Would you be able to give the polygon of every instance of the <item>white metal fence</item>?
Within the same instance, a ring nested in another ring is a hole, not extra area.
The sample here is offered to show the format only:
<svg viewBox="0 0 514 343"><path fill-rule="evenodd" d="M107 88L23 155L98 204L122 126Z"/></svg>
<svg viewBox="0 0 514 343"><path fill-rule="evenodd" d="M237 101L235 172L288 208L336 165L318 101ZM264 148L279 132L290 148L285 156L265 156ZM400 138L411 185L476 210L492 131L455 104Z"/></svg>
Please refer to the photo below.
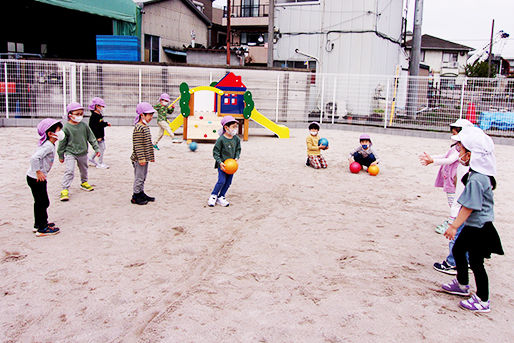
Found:
<svg viewBox="0 0 514 343"><path fill-rule="evenodd" d="M403 72L396 76L324 74L296 71L234 69L114 64L105 64L46 61L0 60L0 117L13 118L62 117L66 104L75 100L86 106L94 96L103 97L107 104L106 117L132 118L136 104L141 101L156 103L160 94L166 92L178 98L180 83L185 82L191 87L211 84L219 80L229 71L241 76L243 82L252 93L257 109L272 120L283 122L307 122L315 120L323 123L366 124L386 127L409 128L437 131L448 131L448 124L459 118L468 118L491 134L503 136L514 136L514 80L498 78L492 79L409 77Z"/></svg>

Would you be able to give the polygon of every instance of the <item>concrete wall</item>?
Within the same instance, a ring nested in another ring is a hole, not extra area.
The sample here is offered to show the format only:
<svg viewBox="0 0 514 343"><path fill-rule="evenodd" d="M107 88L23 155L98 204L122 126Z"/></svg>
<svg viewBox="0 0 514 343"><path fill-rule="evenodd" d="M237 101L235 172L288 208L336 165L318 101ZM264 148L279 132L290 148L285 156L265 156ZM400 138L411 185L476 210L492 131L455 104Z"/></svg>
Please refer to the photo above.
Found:
<svg viewBox="0 0 514 343"><path fill-rule="evenodd" d="M226 64L226 51L214 52L216 51L209 51L187 50L187 63L190 64L213 65L217 65L217 66ZM239 66L244 64L242 60L234 53L231 53L230 64L232 66Z"/></svg>
<svg viewBox="0 0 514 343"><path fill-rule="evenodd" d="M182 48L183 44L187 46L191 44L191 33L194 29L196 36L196 43L207 46L208 42L208 25L203 21L188 7L180 0L169 0L145 5L144 10L142 28L142 58L144 61L144 35L148 34L161 37L160 42L160 51L159 62L172 62L163 51L162 46L168 46Z"/></svg>

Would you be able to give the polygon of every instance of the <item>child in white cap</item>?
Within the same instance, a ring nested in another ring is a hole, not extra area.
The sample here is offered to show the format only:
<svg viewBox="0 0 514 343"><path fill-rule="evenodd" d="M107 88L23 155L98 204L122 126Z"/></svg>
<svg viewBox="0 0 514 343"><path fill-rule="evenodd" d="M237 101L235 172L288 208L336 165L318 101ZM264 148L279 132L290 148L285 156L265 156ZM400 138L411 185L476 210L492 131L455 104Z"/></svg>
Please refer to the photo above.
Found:
<svg viewBox="0 0 514 343"><path fill-rule="evenodd" d="M64 124L63 129L65 137L59 144L57 151L60 163L65 163L65 171L62 183L62 190L60 196L61 201L69 201L69 189L74 177L75 162L77 164L80 172L81 181L80 188L86 191L93 191L94 189L88 182L88 142L93 147L96 157L100 155L98 144L95 136L87 124L83 123L83 108L81 104L74 102L67 105L67 117L68 121Z"/></svg>
<svg viewBox="0 0 514 343"><path fill-rule="evenodd" d="M137 105L136 110L137 115L134 120L134 127L132 139L133 141L133 152L131 156L131 160L134 168L134 176L133 195L131 200L132 204L145 205L149 202L155 201L155 198L147 195L144 191L144 185L147 176L149 163L155 161L154 153L152 145L151 133L148 125L152 119L153 115L156 111L148 102L142 102Z"/></svg>
<svg viewBox="0 0 514 343"><path fill-rule="evenodd" d="M94 153L90 156L89 161L98 168L105 169L109 168L109 166L103 163L103 159L106 148L105 137L105 133L104 128L112 125L108 122L104 121L103 112L106 105L104 99L96 97L91 100L91 103L88 107L91 112L91 114L89 122L89 126L94 134L97 140L99 148L100 154L98 158L98 164L95 160L96 154Z"/></svg>
<svg viewBox="0 0 514 343"><path fill-rule="evenodd" d="M55 152L55 142L64 139L64 132L61 130L63 126L61 122L50 118L41 121L37 127L38 133L41 137L36 151L32 156L30 162L30 166L27 172L27 182L32 192L34 200L34 231L38 237L58 234L60 230L54 223L48 223L47 209L50 204L47 191L47 177L49 172L53 165Z"/></svg>
<svg viewBox="0 0 514 343"><path fill-rule="evenodd" d="M453 239L460 225L465 224L455 242L453 253L457 269L457 277L449 283L441 285L444 292L462 296L470 296L470 291L468 269L467 252L469 256L469 265L474 274L477 291L470 299L459 302L462 308L475 312L490 312L488 276L484 267L484 258L490 258L492 253L502 255L504 254L499 236L493 224L494 216L494 208L493 191L496 187L496 161L494 153L494 144L491 138L480 129L476 127L464 127L459 134L453 137L458 143L459 149L459 162L470 167L469 173L464 176L463 181L465 187L458 201L462 206L457 217L444 234L449 239Z"/></svg>
<svg viewBox="0 0 514 343"><path fill-rule="evenodd" d="M165 131L169 134L173 142L179 142L176 140L174 140L174 134L169 126L167 121L168 119L168 115L171 115L174 111L174 106L169 106L171 99L170 94L164 93L160 96L158 104L155 105L154 108L157 112L158 116L157 119L157 123L159 127L159 132L156 140L153 146L156 150L160 150L158 146L159 142L163 136Z"/></svg>

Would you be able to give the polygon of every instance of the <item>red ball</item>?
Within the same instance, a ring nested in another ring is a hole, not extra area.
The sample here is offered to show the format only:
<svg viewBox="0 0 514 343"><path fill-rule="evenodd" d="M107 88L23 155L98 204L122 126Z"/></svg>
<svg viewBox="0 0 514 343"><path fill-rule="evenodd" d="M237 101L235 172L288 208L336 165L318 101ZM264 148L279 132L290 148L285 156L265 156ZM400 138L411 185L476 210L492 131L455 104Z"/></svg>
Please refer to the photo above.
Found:
<svg viewBox="0 0 514 343"><path fill-rule="evenodd" d="M362 166L357 162L352 162L350 165L350 171L353 173L358 173L362 168Z"/></svg>

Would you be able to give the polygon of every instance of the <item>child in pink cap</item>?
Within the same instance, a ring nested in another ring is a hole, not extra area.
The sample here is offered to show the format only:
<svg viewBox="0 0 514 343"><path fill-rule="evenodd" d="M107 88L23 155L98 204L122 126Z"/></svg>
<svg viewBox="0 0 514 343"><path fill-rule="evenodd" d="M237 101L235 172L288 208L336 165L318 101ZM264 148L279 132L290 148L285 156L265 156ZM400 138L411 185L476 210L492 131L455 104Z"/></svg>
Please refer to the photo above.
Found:
<svg viewBox="0 0 514 343"><path fill-rule="evenodd" d="M94 152L89 158L89 162L93 164L97 168L106 169L110 167L103 163L103 159L106 148L105 137L105 133L104 128L112 125L108 122L104 121L103 111L106 106L105 102L102 98L96 97L92 99L90 104L88 108L91 112L91 114L89 122L89 126L94 134L97 140L99 148L100 154L98 158L98 162L95 161L96 154Z"/></svg>
<svg viewBox="0 0 514 343"><path fill-rule="evenodd" d="M230 206L225 197L226 193L231 184L233 178L233 174L227 174L224 170L224 160L231 159L239 160L241 149L240 139L237 135L238 129L238 123L234 117L230 116L225 116L221 121L222 128L219 131L220 136L215 143L213 150L213 156L215 160L215 166L218 170L218 180L208 200L208 206L212 207L218 204L224 207Z"/></svg>
<svg viewBox="0 0 514 343"><path fill-rule="evenodd" d="M48 118L41 121L37 127L38 133L41 137L36 151L32 156L30 162L30 166L27 172L27 183L31 189L34 200L34 219L35 219L33 232L35 232L38 237L58 234L60 232L54 223L48 223L48 218L47 209L50 204L47 191L47 176L53 164L55 153L55 142L64 139L64 132L61 130L63 126L62 123L54 119Z"/></svg>
<svg viewBox="0 0 514 343"><path fill-rule="evenodd" d="M158 112L157 123L159 127L159 132L156 140L153 146L156 150L160 150L158 146L159 142L163 136L165 131L168 132L174 143L179 141L174 139L174 134L168 124L168 115L171 115L174 111L174 106L168 106L171 102L171 98L169 94L163 92L159 99L159 103L154 106L154 109Z"/></svg>

